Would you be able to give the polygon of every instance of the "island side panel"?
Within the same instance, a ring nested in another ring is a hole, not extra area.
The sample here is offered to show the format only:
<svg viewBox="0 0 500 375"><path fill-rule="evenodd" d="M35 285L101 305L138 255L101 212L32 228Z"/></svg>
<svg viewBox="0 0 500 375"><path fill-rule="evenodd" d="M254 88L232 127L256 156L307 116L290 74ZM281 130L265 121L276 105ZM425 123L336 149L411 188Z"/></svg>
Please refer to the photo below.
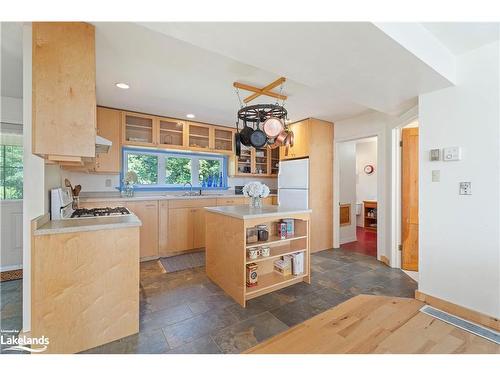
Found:
<svg viewBox="0 0 500 375"><path fill-rule="evenodd" d="M206 271L209 278L218 285L237 302L244 307L245 303L245 237L244 224L243 220L228 216L214 213L206 211L206 242L205 246L206 252Z"/></svg>
<svg viewBox="0 0 500 375"><path fill-rule="evenodd" d="M129 228L60 234L33 236L34 242L32 249L32 337L46 336L50 341L46 353L75 353L101 345L139 332L139 227Z"/></svg>

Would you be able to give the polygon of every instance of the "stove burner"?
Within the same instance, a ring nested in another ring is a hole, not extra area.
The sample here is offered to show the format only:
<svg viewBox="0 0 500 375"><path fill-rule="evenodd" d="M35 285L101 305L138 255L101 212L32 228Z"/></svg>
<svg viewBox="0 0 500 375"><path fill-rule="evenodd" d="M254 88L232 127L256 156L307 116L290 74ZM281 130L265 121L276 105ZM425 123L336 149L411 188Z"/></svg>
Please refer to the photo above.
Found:
<svg viewBox="0 0 500 375"><path fill-rule="evenodd" d="M123 207L116 207L114 208L106 207L104 208L94 208L90 209L82 208L77 209L72 213L71 218L90 217L105 216L109 216L126 215L131 213L127 208Z"/></svg>

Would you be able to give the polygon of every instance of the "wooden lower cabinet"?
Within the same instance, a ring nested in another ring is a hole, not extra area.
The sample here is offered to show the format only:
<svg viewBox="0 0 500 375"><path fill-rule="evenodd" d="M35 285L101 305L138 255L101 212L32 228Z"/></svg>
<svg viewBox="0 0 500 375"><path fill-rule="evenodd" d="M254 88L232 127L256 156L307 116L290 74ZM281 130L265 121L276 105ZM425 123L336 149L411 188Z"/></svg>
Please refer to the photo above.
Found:
<svg viewBox="0 0 500 375"><path fill-rule="evenodd" d="M130 210L141 220L142 224L140 228L140 259L147 258L157 257L158 255L159 240L158 235L158 201L137 201L135 202L125 202L125 206Z"/></svg>
<svg viewBox="0 0 500 375"><path fill-rule="evenodd" d="M160 257L167 256L169 252L168 249L168 236L169 238L168 224L169 206L168 201L159 201L158 222L158 235L159 239L158 250Z"/></svg>
<svg viewBox="0 0 500 375"><path fill-rule="evenodd" d="M205 212L204 207L215 206L249 204L248 197L228 197L228 198L184 200L135 201L82 202L79 206L83 208L108 207L124 206L138 216L142 223L140 230L140 260L147 260L157 257L167 257L191 250L205 247ZM271 197L263 198L263 205L277 204L277 197Z"/></svg>
<svg viewBox="0 0 500 375"><path fill-rule="evenodd" d="M205 208L197 208L192 210L191 214L192 220L191 224L193 232L193 249L201 248L205 247Z"/></svg>
<svg viewBox="0 0 500 375"><path fill-rule="evenodd" d="M191 224L192 220L192 208L170 208L168 211L168 228L167 232L171 234L168 236L166 254L171 253L175 253L193 248L193 232Z"/></svg>

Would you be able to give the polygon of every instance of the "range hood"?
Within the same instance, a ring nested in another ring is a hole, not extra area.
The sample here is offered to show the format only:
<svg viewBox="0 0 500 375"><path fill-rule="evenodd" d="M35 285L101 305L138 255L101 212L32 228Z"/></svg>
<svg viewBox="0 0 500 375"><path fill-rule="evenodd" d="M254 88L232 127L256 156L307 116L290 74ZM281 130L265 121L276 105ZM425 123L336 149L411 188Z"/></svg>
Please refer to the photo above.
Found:
<svg viewBox="0 0 500 375"><path fill-rule="evenodd" d="M98 135L96 135L95 149L95 153L98 154L103 154L108 152L112 144L113 143L109 140Z"/></svg>

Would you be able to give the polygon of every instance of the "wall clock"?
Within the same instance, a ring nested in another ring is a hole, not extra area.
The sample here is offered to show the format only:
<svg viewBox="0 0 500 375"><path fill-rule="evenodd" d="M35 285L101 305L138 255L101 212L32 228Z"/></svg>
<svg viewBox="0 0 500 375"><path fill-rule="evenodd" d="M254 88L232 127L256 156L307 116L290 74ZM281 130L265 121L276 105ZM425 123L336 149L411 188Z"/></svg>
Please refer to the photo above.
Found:
<svg viewBox="0 0 500 375"><path fill-rule="evenodd" d="M374 170L374 166L369 164L365 166L364 169L365 174L369 175L373 174Z"/></svg>

